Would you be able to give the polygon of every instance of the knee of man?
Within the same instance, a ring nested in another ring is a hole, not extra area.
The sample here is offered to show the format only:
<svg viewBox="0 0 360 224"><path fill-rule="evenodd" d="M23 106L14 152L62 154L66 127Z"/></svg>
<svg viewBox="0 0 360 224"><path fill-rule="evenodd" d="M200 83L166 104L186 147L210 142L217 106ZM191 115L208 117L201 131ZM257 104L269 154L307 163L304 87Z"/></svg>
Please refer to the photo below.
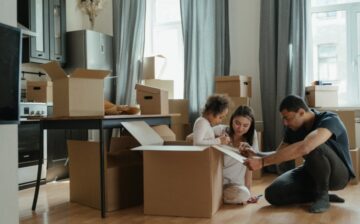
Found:
<svg viewBox="0 0 360 224"><path fill-rule="evenodd" d="M265 198L270 204L275 205L281 205L280 200L279 202L280 194L282 192L278 192L278 190L274 187L271 185L265 189L265 194L264 196Z"/></svg>

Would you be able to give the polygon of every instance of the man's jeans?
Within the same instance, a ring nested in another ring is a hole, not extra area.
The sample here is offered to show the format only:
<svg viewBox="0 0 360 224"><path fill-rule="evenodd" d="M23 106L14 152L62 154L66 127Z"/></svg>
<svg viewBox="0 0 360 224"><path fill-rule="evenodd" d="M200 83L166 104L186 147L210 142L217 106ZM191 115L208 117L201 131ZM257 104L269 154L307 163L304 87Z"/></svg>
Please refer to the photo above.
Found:
<svg viewBox="0 0 360 224"><path fill-rule="evenodd" d="M265 193L265 198L270 204L277 205L286 205L290 204L312 202L315 198L317 194L326 193L330 190L339 190L344 188L347 184L349 180L349 172L343 161L340 158L328 145L322 144L307 155L304 156L305 161L303 165L287 172L277 177L271 185L266 188Z"/></svg>

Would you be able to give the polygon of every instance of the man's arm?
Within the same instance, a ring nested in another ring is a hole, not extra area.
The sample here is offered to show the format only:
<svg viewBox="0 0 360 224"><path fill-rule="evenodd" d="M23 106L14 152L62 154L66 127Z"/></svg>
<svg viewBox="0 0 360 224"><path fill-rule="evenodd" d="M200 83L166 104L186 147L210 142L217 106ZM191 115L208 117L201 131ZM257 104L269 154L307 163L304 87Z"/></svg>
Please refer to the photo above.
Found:
<svg viewBox="0 0 360 224"><path fill-rule="evenodd" d="M258 152L257 151L256 156L263 157L269 156L284 148L288 146L290 144L285 143L282 141L276 149L275 151L267 152Z"/></svg>
<svg viewBox="0 0 360 224"><path fill-rule="evenodd" d="M245 165L247 165L250 170L256 170L260 169L264 166L275 164L294 159L307 154L314 150L315 148L324 143L333 135L328 129L324 128L318 128L307 135L304 140L285 146L281 144L277 151L271 154L261 158L257 157L253 158L250 158L245 161Z"/></svg>

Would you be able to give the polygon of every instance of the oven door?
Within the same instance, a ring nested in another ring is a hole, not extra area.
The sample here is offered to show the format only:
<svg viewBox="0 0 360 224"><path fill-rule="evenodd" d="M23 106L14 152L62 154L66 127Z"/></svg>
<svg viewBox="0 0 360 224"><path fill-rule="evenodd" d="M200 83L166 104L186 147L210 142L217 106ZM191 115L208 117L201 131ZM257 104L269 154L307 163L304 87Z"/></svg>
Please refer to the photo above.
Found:
<svg viewBox="0 0 360 224"><path fill-rule="evenodd" d="M19 164L18 175L18 182L21 186L21 184L27 184L34 183L36 179L37 175L38 162L40 154L40 122L32 120L27 120L25 121L21 121L18 127L18 160ZM47 140L47 135L45 130L44 132L44 138L43 142L44 146L44 162L42 165L42 178L43 180L46 176Z"/></svg>

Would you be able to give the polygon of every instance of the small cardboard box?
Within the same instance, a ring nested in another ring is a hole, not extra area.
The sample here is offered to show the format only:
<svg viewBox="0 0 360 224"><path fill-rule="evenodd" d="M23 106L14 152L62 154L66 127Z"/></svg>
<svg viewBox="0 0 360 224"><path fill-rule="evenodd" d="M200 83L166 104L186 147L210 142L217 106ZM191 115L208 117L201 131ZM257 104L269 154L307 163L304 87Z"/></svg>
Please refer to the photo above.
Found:
<svg viewBox="0 0 360 224"><path fill-rule="evenodd" d="M236 76L217 76L215 79L215 92L218 93L227 94L232 97L251 97L252 95L252 84L251 77L247 76L240 75Z"/></svg>
<svg viewBox="0 0 360 224"><path fill-rule="evenodd" d="M106 193L105 197L106 203L106 211L112 211L133 206L140 205L143 203L143 174L142 157L140 153L135 153L123 147L126 145L132 148L140 144L132 140L131 143L127 142L131 136L124 136L126 137L113 138L111 144L111 153L105 157L105 181ZM100 209L100 172L99 149L99 142L80 141L68 140L70 183L70 201L74 202L94 208Z"/></svg>
<svg viewBox="0 0 360 224"><path fill-rule="evenodd" d="M174 145L164 144L163 139L159 136L144 122L122 122L123 126L139 141L142 146L132 149L143 151L144 161L144 213L150 215L182 216L189 217L210 217L215 214L222 204L222 176L223 158L222 153L212 147L204 146Z"/></svg>
<svg viewBox="0 0 360 224"><path fill-rule="evenodd" d="M27 86L26 97L29 102L37 102L52 103L53 99L53 89L52 82L48 81L27 81Z"/></svg>
<svg viewBox="0 0 360 224"><path fill-rule="evenodd" d="M308 106L311 107L334 107L338 106L338 86L326 85L319 85L315 86L307 86L305 89L306 98Z"/></svg>
<svg viewBox="0 0 360 224"><path fill-rule="evenodd" d="M104 79L111 71L97 70L76 69L69 77L56 61L41 65L42 67L52 79L53 83L53 116L57 117L66 116L104 116Z"/></svg>
<svg viewBox="0 0 360 224"><path fill-rule="evenodd" d="M350 149L350 153L352 161L353 168L356 177L349 182L352 184L358 184L359 182L360 168L360 164L359 149L357 148L353 149Z"/></svg>
<svg viewBox="0 0 360 224"><path fill-rule="evenodd" d="M231 104L229 107L229 110L227 116L223 119L222 123L228 125L229 125L230 120L231 116L236 109L240 106L243 105L250 106L250 98L246 97L230 97L232 103Z"/></svg>
<svg viewBox="0 0 360 224"><path fill-rule="evenodd" d="M166 63L166 59L164 56L160 55L155 55L157 56L144 57L143 60L143 79L159 79L165 68Z"/></svg>
<svg viewBox="0 0 360 224"><path fill-rule="evenodd" d="M189 104L188 100L182 99L169 99L169 110L170 114L180 114L180 116L173 116L171 119L171 124L188 124L189 122Z"/></svg>
<svg viewBox="0 0 360 224"><path fill-rule="evenodd" d="M174 82L173 80L169 80L151 79L147 79L143 80L143 85L152 87L164 90L168 92L168 97L169 99L173 99L174 97Z"/></svg>
<svg viewBox="0 0 360 224"><path fill-rule="evenodd" d="M169 110L168 95L167 91L147 86L136 84L135 88L136 90L136 96L137 102L140 106L141 114L169 114Z"/></svg>

